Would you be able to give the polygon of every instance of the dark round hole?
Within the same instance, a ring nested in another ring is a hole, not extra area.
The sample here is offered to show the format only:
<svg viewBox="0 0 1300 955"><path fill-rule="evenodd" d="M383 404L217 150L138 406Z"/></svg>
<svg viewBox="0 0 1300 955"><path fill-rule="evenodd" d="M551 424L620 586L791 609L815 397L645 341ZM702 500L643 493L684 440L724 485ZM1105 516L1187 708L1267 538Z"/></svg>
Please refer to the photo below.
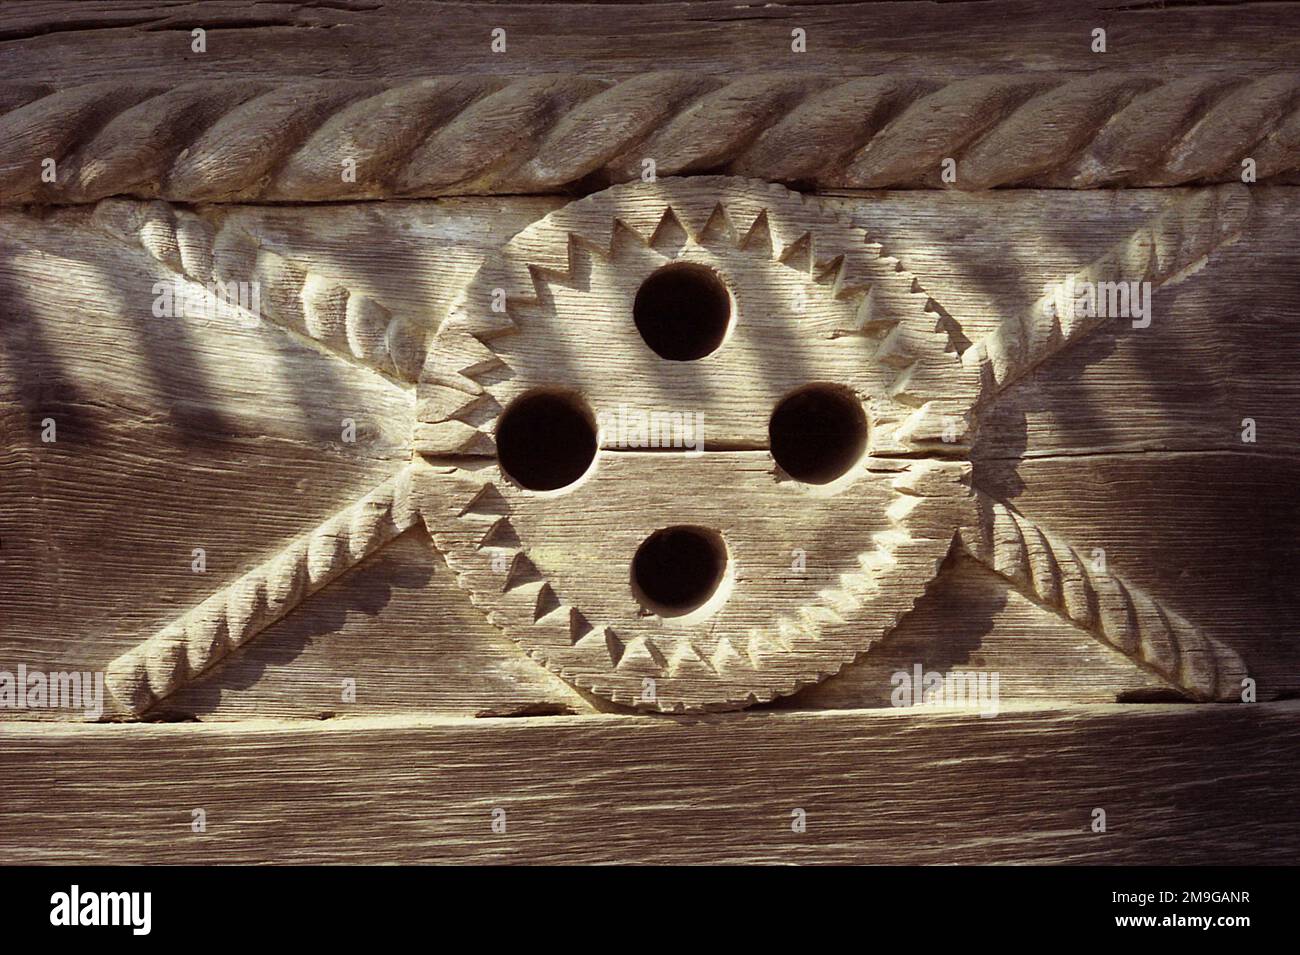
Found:
<svg viewBox="0 0 1300 955"><path fill-rule="evenodd" d="M675 526L656 531L644 540L633 557L631 578L634 595L645 608L664 617L682 616L698 608L708 601L723 579L727 562L726 547L719 534L705 528L689 526Z"/></svg>
<svg viewBox="0 0 1300 955"><path fill-rule="evenodd" d="M509 477L525 488L542 491L562 488L578 480L587 470L596 454L597 444L596 429L591 416L578 400L568 395L552 393L535 393L515 399L501 416L496 431L499 464Z"/></svg>
<svg viewBox="0 0 1300 955"><path fill-rule="evenodd" d="M643 282L635 298L633 315L636 326L645 343L660 357L674 361L690 361L702 358L719 348L727 332L731 310L730 297L726 288L714 272L703 266L679 263L662 267Z"/></svg>
<svg viewBox="0 0 1300 955"><path fill-rule="evenodd" d="M770 419L769 434L771 451L778 465L790 476L805 483L825 484L841 476L861 458L867 442L867 421L861 404L850 391L833 385L812 385L790 395L780 402Z"/></svg>

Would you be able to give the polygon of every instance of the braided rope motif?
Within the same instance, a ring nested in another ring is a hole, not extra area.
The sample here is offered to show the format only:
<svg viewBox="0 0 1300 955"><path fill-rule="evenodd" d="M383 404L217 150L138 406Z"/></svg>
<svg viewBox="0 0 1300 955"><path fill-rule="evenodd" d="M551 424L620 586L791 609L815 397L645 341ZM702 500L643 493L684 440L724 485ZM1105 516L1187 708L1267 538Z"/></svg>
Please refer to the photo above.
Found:
<svg viewBox="0 0 1300 955"><path fill-rule="evenodd" d="M1153 291L1178 280L1199 268L1211 254L1239 238L1249 219L1252 204L1247 186L1228 185L1198 190L1172 204L1167 210L1071 277L1070 282L1080 287L1114 283L1150 282ZM1000 326L962 353L963 364L981 371L985 382L981 400L988 401L1053 355L1075 343L1111 319L1099 309L1098 314L1076 313L1062 298L1064 291L1044 295L1033 304L1028 312L1010 315Z"/></svg>
<svg viewBox="0 0 1300 955"><path fill-rule="evenodd" d="M1246 668L1238 654L1143 592L1083 560L1073 548L1043 530L1007 504L977 492L978 523L962 530L961 540L967 551L1043 606L1058 613L1197 700L1239 700ZM1198 190L1173 202L1165 211L1071 277L1076 285L1112 282L1150 282L1153 290L1176 282L1202 267L1212 254L1239 238L1251 218L1249 190L1239 184ZM963 365L980 372L979 404L981 408L1048 359L1080 341L1111 319L1105 315L1076 314L1063 306L1060 296L1049 293L1036 301L1027 313L1013 315L962 354Z"/></svg>
<svg viewBox="0 0 1300 955"><path fill-rule="evenodd" d="M961 540L968 552L1008 580L1029 597L1060 614L1156 674L1200 700L1239 700L1247 668L1237 653L1136 588L1081 557L1075 549L1045 531L1006 504L978 494L976 502L980 520L962 531Z"/></svg>
<svg viewBox="0 0 1300 955"><path fill-rule="evenodd" d="M107 669L106 679L113 696L131 713L142 713L244 645L307 598L415 525L420 518L411 489L415 467L408 467L215 594L149 638L115 659Z"/></svg>
<svg viewBox="0 0 1300 955"><path fill-rule="evenodd" d="M523 77L437 77L392 85L346 81L208 81L177 86L94 84L62 90L15 84L0 89L0 202L90 202L117 194L195 202L264 198L296 201L533 192L638 179L648 158L661 176L719 172L824 188L941 187L941 161L957 160L957 189L1033 184L1054 187L1160 186L1240 179L1243 158L1253 158L1259 181L1300 173L1300 75L1286 72L1249 80L1203 77L995 75L942 83L924 77L884 76L848 79L758 74L732 79L666 72L641 74L621 81L577 75ZM56 182L43 182L45 159L57 161Z"/></svg>
<svg viewBox="0 0 1300 955"><path fill-rule="evenodd" d="M229 286L232 282L258 287L259 317L307 336L348 361L361 365L405 386L414 382L425 357L427 329L392 313L369 296L351 291L347 285L325 277L261 246L257 239L239 227L159 202L144 203L125 200L105 200L96 206L92 221L123 241L142 247L171 271L205 287Z"/></svg>

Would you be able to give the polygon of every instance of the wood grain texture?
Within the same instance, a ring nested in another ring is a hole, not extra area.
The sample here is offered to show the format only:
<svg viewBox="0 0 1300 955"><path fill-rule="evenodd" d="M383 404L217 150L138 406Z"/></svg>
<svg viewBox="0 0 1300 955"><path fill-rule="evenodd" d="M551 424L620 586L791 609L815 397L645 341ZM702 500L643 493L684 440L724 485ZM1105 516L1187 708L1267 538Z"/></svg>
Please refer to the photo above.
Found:
<svg viewBox="0 0 1300 955"><path fill-rule="evenodd" d="M1295 501L1295 464L1230 453L1184 454L1141 453L1116 455L1071 456L1023 462L1014 474L985 475L989 485L1013 493L1016 506L1087 555L1102 549L1109 569L1146 592L1156 594L1177 613L1191 618L1244 657L1251 673L1269 699L1296 693L1300 662L1288 620L1297 597L1294 570L1298 563L1294 543L1299 515Z"/></svg>
<svg viewBox="0 0 1300 955"><path fill-rule="evenodd" d="M691 3L426 3L408 0L249 4L241 0L172 4L56 1L6 4L0 16L0 72L20 80L65 82L154 78L163 65L173 78L315 76L371 79L450 73L519 75L593 71L619 75L666 69L728 75L738 68L858 75L866 64L882 71L967 76L999 71L1094 72L1149 69L1152 63L1178 65L1192 71L1246 75L1294 67L1293 37L1300 13L1287 4L1259 3L1160 6L1139 0L1086 0L1064 4L1043 0L996 0L990 3L820 2L739 7L727 0ZM198 25L210 30L207 53L190 51L190 30ZM799 26L808 33L807 54L791 53L791 30ZM1091 30L1108 29L1107 54L1090 53ZM507 30L506 52L491 52L491 29Z"/></svg>
<svg viewBox="0 0 1300 955"><path fill-rule="evenodd" d="M489 624L467 600L422 529L401 536L372 559L305 600L294 612L278 621L223 666L215 668L167 699L160 712L171 719L191 716L204 721L230 721L271 717L324 718L332 715L427 712L476 717L591 712L594 706L562 681L536 665L517 646ZM355 702L344 702L344 680L355 680Z"/></svg>
<svg viewBox="0 0 1300 955"><path fill-rule="evenodd" d="M1056 612L1198 700L1238 701L1248 698L1247 690L1251 683L1247 666L1236 651L1111 570L1096 547L1086 556L1067 541L1032 521L1007 503L982 493L975 496L977 516L972 525L961 529L961 541L970 554L1000 575L1039 605Z"/></svg>
<svg viewBox="0 0 1300 955"><path fill-rule="evenodd" d="M1056 702L1113 703L1118 699L1143 700L1169 698L1167 682L1137 666L1132 660L1064 619L1047 613L979 562L959 552L953 555L914 607L886 639L832 677L772 704L781 708L804 709L888 708L896 686L895 673L912 673L918 663L925 672L958 670L999 672L999 693L1003 699L1040 705Z"/></svg>
<svg viewBox="0 0 1300 955"><path fill-rule="evenodd" d="M1300 593L1300 246L1300 88L1295 53L1300 6L1270 3L1164 4L1145 0L735 3L81 2L41 0L0 4L0 670L110 670L117 695L99 724L76 709L0 710L0 863L427 862L1296 863L1300 645L1291 623ZM605 446L570 497L530 498L497 465L496 423L513 398L559 383L599 405L649 402L704 414L713 442L698 458ZM645 273L685 256L727 275L747 323L726 359L666 372L635 335L628 314ZM771 406L807 378L843 379L872 400L868 464L855 486L816 493L785 479L768 447ZM721 530L737 555L727 602L711 620L669 623L631 587L630 554L652 529L683 519ZM899 670L997 674L999 713L894 707ZM1066 278L1152 281L1151 323L1081 319L1045 307ZM215 282L259 283L257 301L214 302ZM1263 703L1168 704L1186 698L1233 700L1248 675ZM630 709L704 709L754 703L747 713L637 714ZM161 287L196 305L159 316ZM507 317L484 303L497 286L512 288ZM637 186L651 158L663 193ZM637 700L648 675L662 695ZM1239 182L1245 157L1261 181Z"/></svg>
<svg viewBox="0 0 1300 955"><path fill-rule="evenodd" d="M297 610L302 601L375 555L388 544L420 523L420 513L412 494L413 468L406 467L315 527L296 538L268 560L249 571L110 663L105 678L113 697L133 713L141 713L213 667L278 620Z"/></svg>
<svg viewBox="0 0 1300 955"><path fill-rule="evenodd" d="M234 725L0 726L0 769L7 779L6 812L0 815L0 862L145 863L403 862L698 863L710 862L971 863L1009 862L1286 864L1295 862L1300 703L1250 705L1076 707L1008 710L995 718L922 712L751 713L694 720L614 716L439 721L384 718L298 722L251 721ZM1106 833L1091 832L1094 808L1106 812ZM505 809L506 833L492 832L493 809ZM794 809L806 811L807 832L792 832ZM192 832L193 809L206 812L206 832Z"/></svg>
<svg viewBox="0 0 1300 955"><path fill-rule="evenodd" d="M86 230L6 222L0 264L5 304L3 346L4 482L6 489L4 566L6 650L34 666L52 666L114 646L126 649L136 628L160 627L181 608L210 593L213 581L256 563L268 548L301 533L304 513L324 518L360 489L385 479L406 457L410 396L358 368L322 362L319 352L268 323L249 325L230 311L168 319L152 316L153 283L169 278L140 259L121 255ZM205 549L205 573L190 570L196 546ZM55 442L41 441L44 420L55 421ZM344 420L356 422L357 441L343 441Z"/></svg>
<svg viewBox="0 0 1300 955"><path fill-rule="evenodd" d="M72 209L3 216L7 375L4 548L6 611L0 619L8 665L100 668L394 473L409 458L410 393L288 325L158 320L149 313L153 281L176 277L165 257L98 227L95 211ZM1247 232L1194 275L1157 291L1152 327L1136 330L1114 320L1018 381L984 415L973 451L977 484L1083 552L1102 547L1115 571L1242 654L1266 699L1297 691L1297 644L1280 625L1297 596L1294 476L1300 402L1284 364L1259 360L1260 348L1282 356L1296 350L1293 207L1289 189L1258 187ZM905 263L971 341L993 329L1004 309L1029 310L1047 285L1081 268L1180 200L1180 191L1129 190L1098 200L1080 193L1005 193L985 197L992 215L946 193L892 193L824 199ZM563 203L561 199L463 200L320 208L224 207L211 217L259 237L263 249L315 271L422 327L438 327L490 247ZM334 667L364 674L368 652L396 661L424 613L457 613L454 645L473 655L499 639L446 574L433 573L411 606L395 600L373 622L347 612L349 601L384 600L326 587L312 604L341 623L318 675L307 666L303 693L247 684L261 651L235 659L169 712L226 720L260 713L304 716L333 711ZM1106 665L1107 687L1096 686L1086 667L1110 659L1091 638L1067 629L1061 659L1011 637L1060 633L1052 618L1002 595L1022 620L1003 638L989 625L977 634L965 607L940 601L910 626L908 641L929 641L911 662L945 658L954 633L975 657L1008 673L1007 699L1058 692L1061 699L1106 699L1156 686L1139 670ZM578 705L529 663L516 696L459 668L461 685L435 694L399 678L360 696L357 711L460 713ZM62 444L42 444L39 423L50 414L59 421ZM358 420L361 439L346 445L338 430L344 416ZM190 572L193 546L207 547L208 574ZM1258 443L1241 443L1241 417L1258 419ZM835 705L868 705L880 691L850 680L864 695ZM377 577L363 570L364 590L383 593ZM273 632L269 657L287 653ZM264 371L274 361L293 374ZM365 633L366 650L348 636Z"/></svg>

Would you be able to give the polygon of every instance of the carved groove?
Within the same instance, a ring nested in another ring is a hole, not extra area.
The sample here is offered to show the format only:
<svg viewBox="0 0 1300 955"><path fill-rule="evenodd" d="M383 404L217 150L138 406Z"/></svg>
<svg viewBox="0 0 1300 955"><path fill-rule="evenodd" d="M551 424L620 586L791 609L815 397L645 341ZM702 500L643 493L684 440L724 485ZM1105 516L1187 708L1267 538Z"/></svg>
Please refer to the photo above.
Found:
<svg viewBox="0 0 1300 955"><path fill-rule="evenodd" d="M407 468L288 546L283 551L206 600L150 638L115 659L107 668L106 681L114 697L129 711L139 715L192 680L298 606L305 599L415 525L420 516L411 491L413 468Z"/></svg>
<svg viewBox="0 0 1300 955"><path fill-rule="evenodd" d="M1027 596L1053 610L1199 700L1240 701L1246 668L1238 654L1139 590L1094 565L1067 544L1053 537L1004 503L977 494L978 522L961 530L961 540L969 553L1017 586Z"/></svg>
<svg viewBox="0 0 1300 955"><path fill-rule="evenodd" d="M438 77L389 86L349 81L207 82L169 88L93 84L38 96L27 86L0 100L12 106L0 117L0 202L92 202L115 194L189 201L362 199L390 196L547 192L589 180L597 185L639 178L644 158L654 158L659 176L719 172L824 188L941 187L940 165L947 157L958 161L957 189L1018 185L1083 188L1238 181L1244 157L1255 159L1258 179L1294 178L1300 167L1300 77L1286 72L1244 82L1229 78L987 76L941 84L923 77L870 77L847 80L769 75L725 79L664 71L617 81L586 76ZM58 161L57 182L41 182L43 158ZM348 164L355 164L355 182L343 179Z"/></svg>

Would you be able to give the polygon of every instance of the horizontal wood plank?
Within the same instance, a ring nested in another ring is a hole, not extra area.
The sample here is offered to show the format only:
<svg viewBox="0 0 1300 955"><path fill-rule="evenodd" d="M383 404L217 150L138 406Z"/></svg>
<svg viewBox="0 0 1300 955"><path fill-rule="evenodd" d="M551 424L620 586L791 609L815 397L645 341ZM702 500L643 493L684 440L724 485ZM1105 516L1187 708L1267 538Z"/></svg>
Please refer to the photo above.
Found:
<svg viewBox="0 0 1300 955"><path fill-rule="evenodd" d="M1171 5L1097 0L1066 4L1043 0L949 3L902 2L796 3L738 6L732 2L591 4L366 2L249 4L236 0L175 4L60 1L6 4L0 15L0 73L27 80L119 80L166 71L173 79L217 75L399 77L441 72L524 73L599 71L616 74L673 69L725 74L744 69L857 74L870 68L955 75L1027 69L1046 72L1157 68L1168 64L1239 74L1294 66L1290 39L1300 21L1300 10L1277 3ZM190 29L209 30L207 53L190 52ZM1108 29L1107 53L1091 53L1092 29ZM791 52L791 29L807 31L807 54ZM495 54L490 46L493 28L506 29L507 51Z"/></svg>
<svg viewBox="0 0 1300 955"><path fill-rule="evenodd" d="M1182 706L1142 705L1008 710L993 718L957 713L760 713L695 720L606 716L467 721L391 719L95 726L0 725L0 770L6 779L6 811L0 815L0 860L6 863L549 862L702 863L706 862L973 863L1010 862L1292 864L1300 829L1293 802L1300 776L1300 702L1282 704ZM493 811L505 811L506 833L493 832ZM205 811L206 832L191 831L196 809ZM1105 833L1091 830L1097 808L1105 811ZM806 814L807 832L791 829L798 808Z"/></svg>
<svg viewBox="0 0 1300 955"><path fill-rule="evenodd" d="M105 233L93 208L0 214L0 276L8 309L0 333L4 423L0 523L0 666L97 669L388 476L409 458L410 391L288 329L157 319L150 312L153 282L176 277L168 264ZM1012 386L985 412L973 454L976 483L1087 553L1101 547L1115 569L1242 654L1266 699L1300 689L1297 643L1282 623L1298 595L1294 484L1300 400L1284 358L1298 348L1292 189L1260 187L1247 231L1196 274L1155 292L1149 329L1112 321ZM407 540L381 560L393 577L364 568L317 593L306 623L283 622L175 702L175 713L214 719L366 712L507 713L539 707L581 712L590 707L524 658L469 603L425 540ZM938 192L832 196L823 201L885 244L973 342L1184 195L1182 190L1127 190L1113 194L1013 191L972 199ZM555 197L297 207L227 206L212 215L261 242L262 248L347 287L419 328L437 328L489 249L564 202ZM1156 688L1151 676L976 568L961 571L907 621L896 658L888 640L840 680L806 692L807 705L875 706L896 663L965 659L1004 672L1007 699L1107 700ZM346 709L336 697L342 672L370 686ZM989 625L974 633L969 601L986 608ZM41 421L58 420L59 443L41 442ZM358 421L357 443L341 441L342 418ZM192 547L206 548L207 573L191 570ZM1241 442L1242 418L1257 421L1257 442ZM426 660L428 673L401 673L407 658Z"/></svg>

